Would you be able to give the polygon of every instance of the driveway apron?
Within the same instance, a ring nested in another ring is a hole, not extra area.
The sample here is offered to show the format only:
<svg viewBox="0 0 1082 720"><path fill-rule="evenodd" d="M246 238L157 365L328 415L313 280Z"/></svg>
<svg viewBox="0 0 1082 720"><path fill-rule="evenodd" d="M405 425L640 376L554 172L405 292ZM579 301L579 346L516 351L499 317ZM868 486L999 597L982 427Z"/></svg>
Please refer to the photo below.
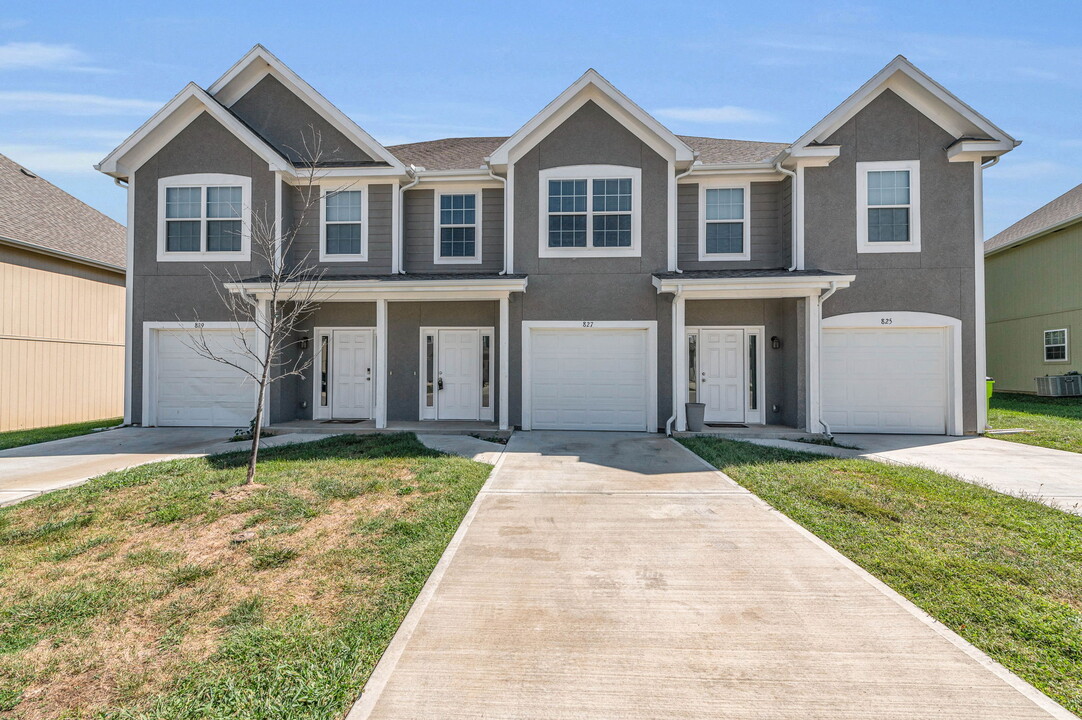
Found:
<svg viewBox="0 0 1082 720"><path fill-rule="evenodd" d="M805 531L671 440L653 434L536 432L515 434L468 519L380 663L349 718L623 719L652 718L838 719L843 718L1043 718L1072 716L914 609Z"/></svg>

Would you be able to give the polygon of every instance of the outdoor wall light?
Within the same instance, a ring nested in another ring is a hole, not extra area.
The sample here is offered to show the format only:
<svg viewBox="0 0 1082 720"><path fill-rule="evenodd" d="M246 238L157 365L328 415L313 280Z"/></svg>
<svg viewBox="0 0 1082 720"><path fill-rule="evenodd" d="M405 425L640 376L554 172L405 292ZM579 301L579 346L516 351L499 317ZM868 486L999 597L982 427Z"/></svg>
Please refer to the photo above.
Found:
<svg viewBox="0 0 1082 720"><path fill-rule="evenodd" d="M772 336L770 340L772 348L776 350L781 348L782 344L781 339L777 336Z"/></svg>
<svg viewBox="0 0 1082 720"><path fill-rule="evenodd" d="M308 350L310 339L307 335L303 335L299 342L299 346L301 350Z"/></svg>

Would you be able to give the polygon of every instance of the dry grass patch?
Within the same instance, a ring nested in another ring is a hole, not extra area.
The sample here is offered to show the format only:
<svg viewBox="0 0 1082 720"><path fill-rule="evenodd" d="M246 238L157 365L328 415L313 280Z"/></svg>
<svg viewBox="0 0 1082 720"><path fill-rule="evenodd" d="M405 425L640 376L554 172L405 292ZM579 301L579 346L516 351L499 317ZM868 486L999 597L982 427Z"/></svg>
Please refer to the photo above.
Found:
<svg viewBox="0 0 1082 720"><path fill-rule="evenodd" d="M260 485L244 487L241 455L163 463L104 476L82 487L51 494L0 513L0 718L207 718L334 717L354 698L488 473L488 466L440 455L421 446L411 434L338 438L266 452L260 466Z"/></svg>

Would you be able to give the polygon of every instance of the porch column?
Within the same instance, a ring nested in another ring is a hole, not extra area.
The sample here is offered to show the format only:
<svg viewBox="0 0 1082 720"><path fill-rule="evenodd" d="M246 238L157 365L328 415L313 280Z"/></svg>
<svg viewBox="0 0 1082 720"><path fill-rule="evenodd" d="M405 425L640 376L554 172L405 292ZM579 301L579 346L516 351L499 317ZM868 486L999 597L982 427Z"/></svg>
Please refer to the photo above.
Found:
<svg viewBox="0 0 1082 720"><path fill-rule="evenodd" d="M509 353L509 295L503 295L499 301L499 430L509 430Z"/></svg>
<svg viewBox="0 0 1082 720"><path fill-rule="evenodd" d="M267 323L271 305L269 300L261 299L256 301L255 310L255 319L257 327L256 342L256 351L260 359L265 358L269 340L266 334ZM264 396L263 401L262 428L270 427L270 400L272 384L268 384L267 391Z"/></svg>
<svg viewBox="0 0 1082 720"><path fill-rule="evenodd" d="M807 407L805 426L806 430L811 433L823 432L824 428L820 424L821 413L820 408L820 367L821 306L819 302L819 294L807 296L805 300L805 323L807 355L805 364L806 376Z"/></svg>
<svg viewBox="0 0 1082 720"><path fill-rule="evenodd" d="M686 431L687 427L686 415L687 389L689 385L687 347L685 323L685 299L681 291L674 294L672 331L673 335L673 362L674 366L673 379L674 386L672 394L674 406L673 412L676 418L674 425L677 431Z"/></svg>
<svg viewBox="0 0 1082 720"><path fill-rule="evenodd" d="M387 403L388 369L387 365L388 329L388 302L384 297L376 300L376 327L375 331L376 357L374 378L375 382L375 422L376 428L387 428Z"/></svg>

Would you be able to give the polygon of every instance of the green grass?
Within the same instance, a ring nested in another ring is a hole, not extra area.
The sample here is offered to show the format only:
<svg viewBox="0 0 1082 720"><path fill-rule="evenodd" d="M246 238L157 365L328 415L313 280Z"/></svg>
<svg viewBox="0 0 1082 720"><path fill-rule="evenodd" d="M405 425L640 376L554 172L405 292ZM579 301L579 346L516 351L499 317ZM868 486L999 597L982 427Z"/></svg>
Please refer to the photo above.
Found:
<svg viewBox="0 0 1082 720"><path fill-rule="evenodd" d="M86 422L31 429L11 431L0 433L0 450L77 436L87 434L96 429L115 426L122 422L122 418L112 418Z"/></svg>
<svg viewBox="0 0 1082 720"><path fill-rule="evenodd" d="M340 718L353 702L488 475L490 466L430 451L409 434L340 437L263 451L256 486L243 486L245 456L241 454L172 461L105 475L77 488L58 491L0 511L0 717L114 720L293 719ZM240 542L236 533L251 530L255 538Z"/></svg>
<svg viewBox="0 0 1082 720"><path fill-rule="evenodd" d="M1033 432L1006 435L994 435L997 439L1075 452L1082 452L1082 397L1055 398L1005 393L993 393L989 413L989 426L994 429L1024 428Z"/></svg>
<svg viewBox="0 0 1082 720"><path fill-rule="evenodd" d="M1075 713L1082 712L1082 518L919 468L889 466L863 460L842 460L711 438L687 438L680 442L785 514L794 519L959 634Z"/></svg>

